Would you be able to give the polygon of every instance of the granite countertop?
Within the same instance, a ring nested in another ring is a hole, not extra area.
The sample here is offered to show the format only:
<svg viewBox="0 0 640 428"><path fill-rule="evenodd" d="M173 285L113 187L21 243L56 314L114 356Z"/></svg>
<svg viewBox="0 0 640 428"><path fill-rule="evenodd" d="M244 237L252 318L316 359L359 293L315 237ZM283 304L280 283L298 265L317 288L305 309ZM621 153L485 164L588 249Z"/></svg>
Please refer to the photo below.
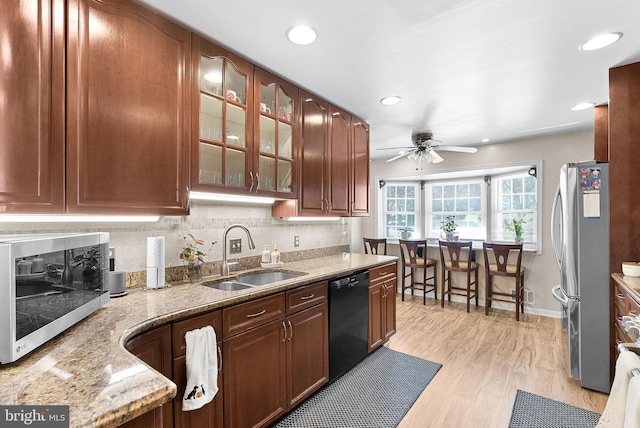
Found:
<svg viewBox="0 0 640 428"><path fill-rule="evenodd" d="M282 269L307 273L297 278L239 291L222 291L198 284L176 284L171 287L147 291L142 288L128 289L128 295L111 299L109 303L68 330L14 363L0 366L0 405L70 405L70 427L110 427L117 426L171 400L176 394L175 384L146 365L123 348L128 339L151 328L200 313L227 306L355 271L380 265L397 260L392 256L379 256L351 253L286 263ZM219 275L203 279L209 282L222 279ZM233 272L233 278L239 273Z"/></svg>
<svg viewBox="0 0 640 428"><path fill-rule="evenodd" d="M640 303L640 277L633 277L624 275L621 273L613 273L612 278L617 282L622 285L631 293L632 297Z"/></svg>

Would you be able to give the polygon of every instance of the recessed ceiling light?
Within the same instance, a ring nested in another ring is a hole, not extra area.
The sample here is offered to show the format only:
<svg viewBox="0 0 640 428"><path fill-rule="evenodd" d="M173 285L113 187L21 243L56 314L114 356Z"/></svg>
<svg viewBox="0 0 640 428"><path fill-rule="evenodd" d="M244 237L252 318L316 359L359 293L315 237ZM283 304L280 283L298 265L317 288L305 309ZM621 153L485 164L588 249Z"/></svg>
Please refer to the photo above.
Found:
<svg viewBox="0 0 640 428"><path fill-rule="evenodd" d="M397 96L387 96L389 97L385 97L380 100L380 103L384 105L395 105L399 103L402 99L401 97Z"/></svg>
<svg viewBox="0 0 640 428"><path fill-rule="evenodd" d="M582 102L584 103L580 103L572 107L571 110L576 111L583 110L591 108L595 106L595 103L593 102Z"/></svg>
<svg viewBox="0 0 640 428"><path fill-rule="evenodd" d="M317 36L316 31L312 28L308 26L304 25L298 25L292 27L288 29L286 33L287 37L292 43L300 45L307 45L312 43L316 40Z"/></svg>
<svg viewBox="0 0 640 428"><path fill-rule="evenodd" d="M487 143L490 142L490 139L488 138L484 138L480 141L483 143Z"/></svg>
<svg viewBox="0 0 640 428"><path fill-rule="evenodd" d="M618 32L613 33L608 33L599 35L592 38L580 46L581 50L589 51L603 48L612 44L619 40L623 34Z"/></svg>

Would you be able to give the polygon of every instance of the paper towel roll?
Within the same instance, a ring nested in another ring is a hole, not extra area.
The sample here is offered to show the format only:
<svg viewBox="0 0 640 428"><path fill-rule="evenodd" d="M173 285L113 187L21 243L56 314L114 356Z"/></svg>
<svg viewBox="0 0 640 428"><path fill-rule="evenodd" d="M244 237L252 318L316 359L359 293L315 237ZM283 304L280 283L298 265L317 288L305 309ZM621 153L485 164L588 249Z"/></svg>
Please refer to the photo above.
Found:
<svg viewBox="0 0 640 428"><path fill-rule="evenodd" d="M165 285L165 237L147 237L147 288L157 288Z"/></svg>

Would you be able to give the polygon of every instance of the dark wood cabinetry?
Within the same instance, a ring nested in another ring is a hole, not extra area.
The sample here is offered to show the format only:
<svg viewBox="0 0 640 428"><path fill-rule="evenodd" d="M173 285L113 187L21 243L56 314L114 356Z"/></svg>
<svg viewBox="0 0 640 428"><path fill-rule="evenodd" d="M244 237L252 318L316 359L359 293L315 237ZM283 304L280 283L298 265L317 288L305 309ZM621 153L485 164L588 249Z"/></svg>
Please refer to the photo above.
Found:
<svg viewBox="0 0 640 428"><path fill-rule="evenodd" d="M0 62L0 92L2 99L0 106L0 206L0 212L62 213L64 206L64 0L13 0L0 3L0 27L2 31L2 50L5 60Z"/></svg>
<svg viewBox="0 0 640 428"><path fill-rule="evenodd" d="M350 193L351 199L350 216L369 216L369 210L370 201L369 188L370 166L370 144L369 125L364 121L352 116L352 122L351 163L351 179L350 177L351 191Z"/></svg>
<svg viewBox="0 0 640 428"><path fill-rule="evenodd" d="M131 353L168 378L172 378L171 335L171 325L165 325L139 335L127 342L126 347ZM128 428L165 428L173 426L173 407L172 402L168 402L159 407L148 412L126 423L122 426Z"/></svg>
<svg viewBox="0 0 640 428"><path fill-rule="evenodd" d="M328 135L325 160L325 176L324 183L326 206L326 212L330 215L348 216L350 212L351 144L351 132L352 122L351 115L335 107L330 105L328 119Z"/></svg>
<svg viewBox="0 0 640 428"><path fill-rule="evenodd" d="M369 337L368 342L369 352L371 352L384 344L396 332L396 301L395 303L397 278L396 277L396 263L393 263L370 269L369 304Z"/></svg>
<svg viewBox="0 0 640 428"><path fill-rule="evenodd" d="M66 204L68 213L95 213L132 214L147 213L181 215L188 213L190 102L190 31L128 0L69 0L67 33L66 164L67 175Z"/></svg>

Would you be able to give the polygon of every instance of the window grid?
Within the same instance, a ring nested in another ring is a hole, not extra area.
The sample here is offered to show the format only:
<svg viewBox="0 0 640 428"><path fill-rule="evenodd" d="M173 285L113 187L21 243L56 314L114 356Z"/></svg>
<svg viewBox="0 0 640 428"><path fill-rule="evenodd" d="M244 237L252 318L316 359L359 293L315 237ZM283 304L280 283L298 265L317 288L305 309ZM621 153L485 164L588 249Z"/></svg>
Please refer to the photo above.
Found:
<svg viewBox="0 0 640 428"><path fill-rule="evenodd" d="M418 235L420 231L417 228L416 222L417 212L417 185L413 184L387 184L385 194L385 234L386 238L399 238L402 232L406 227L410 227Z"/></svg>
<svg viewBox="0 0 640 428"><path fill-rule="evenodd" d="M494 226L492 229L492 236L494 240L514 241L516 233L506 230L506 228L513 218L524 218L526 222L522 224L524 242L531 243L537 243L537 183L535 178L525 173L507 176L496 178L494 181L496 185L497 193L495 200L495 214Z"/></svg>
<svg viewBox="0 0 640 428"><path fill-rule="evenodd" d="M445 217L449 215L454 216L457 225L456 234L465 239L482 239L486 236L484 192L484 184L481 179L442 183L433 183L428 186L429 198L427 209L429 213L429 238L442 238L441 225Z"/></svg>

